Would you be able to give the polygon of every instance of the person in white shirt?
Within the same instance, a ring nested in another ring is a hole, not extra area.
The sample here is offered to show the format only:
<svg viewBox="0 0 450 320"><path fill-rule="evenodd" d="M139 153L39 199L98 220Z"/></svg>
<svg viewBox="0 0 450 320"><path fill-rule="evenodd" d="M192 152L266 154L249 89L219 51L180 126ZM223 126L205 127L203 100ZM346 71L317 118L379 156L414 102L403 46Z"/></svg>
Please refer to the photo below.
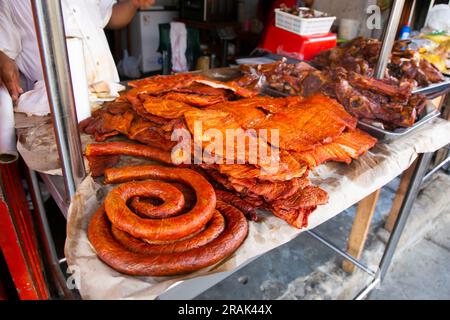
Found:
<svg viewBox="0 0 450 320"><path fill-rule="evenodd" d="M89 84L100 81L115 82L120 81L117 71L103 28L119 29L130 23L138 8L147 8L154 4L155 0L125 0L117 2L117 0L61 0L66 37L78 37L82 39L83 43L87 79ZM15 102L19 95L32 87L34 83L43 79L43 74L34 23L30 0L0 0L0 87L4 85ZM26 79L26 88L22 88L20 84L20 72Z"/></svg>

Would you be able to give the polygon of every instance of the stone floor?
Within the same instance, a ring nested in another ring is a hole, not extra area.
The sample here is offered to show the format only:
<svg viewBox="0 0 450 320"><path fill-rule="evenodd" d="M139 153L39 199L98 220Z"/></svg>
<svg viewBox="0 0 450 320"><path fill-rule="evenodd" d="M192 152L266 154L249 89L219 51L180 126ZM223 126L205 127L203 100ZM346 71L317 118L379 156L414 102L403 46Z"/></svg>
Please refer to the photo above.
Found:
<svg viewBox="0 0 450 320"><path fill-rule="evenodd" d="M329 249L305 233L288 243L265 254L236 272L218 284L199 295L196 299L351 299L371 280L367 274L359 270L350 275L346 274L340 267L342 259ZM441 299L450 298L450 273L448 267L450 263L450 176L439 172L422 190L415 202L412 212L389 273L382 285L372 293L371 299L387 299L436 298ZM380 260L388 235L382 227L400 180L396 179L382 189L362 260L370 267L375 269ZM352 207L334 218L319 226L316 230L344 250L356 208Z"/></svg>
<svg viewBox="0 0 450 320"><path fill-rule="evenodd" d="M395 262L379 290L374 291L370 298L375 300L386 299L450 299L450 210L447 210L445 214L439 219L439 223L426 236L404 252Z"/></svg>

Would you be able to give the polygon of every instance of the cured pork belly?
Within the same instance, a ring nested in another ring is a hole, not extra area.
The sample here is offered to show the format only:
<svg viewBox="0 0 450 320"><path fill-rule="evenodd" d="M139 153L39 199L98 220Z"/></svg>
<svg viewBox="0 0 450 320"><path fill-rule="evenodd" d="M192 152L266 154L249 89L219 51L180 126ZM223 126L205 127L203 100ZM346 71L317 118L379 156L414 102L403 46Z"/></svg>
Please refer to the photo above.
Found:
<svg viewBox="0 0 450 320"><path fill-rule="evenodd" d="M327 203L328 199L327 193L322 189L318 187L310 185L309 179L305 177L282 181L275 182L261 181L257 179L238 179L230 178L216 170L207 167L207 175L217 184L241 195L246 202L252 203L255 207L269 210L275 215L297 228L307 227L308 217L318 206Z"/></svg>
<svg viewBox="0 0 450 320"><path fill-rule="evenodd" d="M296 159L307 164L309 168L314 168L327 161L332 161L343 162L349 164L353 159L357 159L358 157L366 152L376 144L377 139L358 129L345 132L331 143L325 144L318 146L312 150L296 153L291 153L295 159Z"/></svg>
<svg viewBox="0 0 450 320"><path fill-rule="evenodd" d="M146 112L154 116L157 116L166 119L176 119L181 117L185 112L198 110L197 109L181 101L172 100L168 100L163 98L158 98L147 96L143 103L143 107Z"/></svg>
<svg viewBox="0 0 450 320"><path fill-rule="evenodd" d="M244 103L244 104L237 103L241 100L231 102L221 103L208 107L208 110L214 110L228 113L228 114L232 115L238 125L243 128L253 128L257 124L263 122L268 117L264 111L253 105ZM252 100L251 98L247 100Z"/></svg>
<svg viewBox="0 0 450 320"><path fill-rule="evenodd" d="M125 103L121 103L117 104L109 104L105 107L94 112L92 117L84 120L80 124L81 130L88 134L93 134L96 141L103 141L110 137L120 134L128 134L134 117L134 113L131 109L129 104Z"/></svg>
<svg viewBox="0 0 450 320"><path fill-rule="evenodd" d="M244 130L230 113L226 112L207 108L209 109L191 111L184 113L184 118L188 129L194 137L194 143L201 143L200 147L203 149L209 146L213 149L209 149L211 156L217 156L221 157L223 162L238 163L239 160L246 163L250 162L249 155L253 154L258 157L258 149L259 143L267 143L250 134L244 141L245 148L239 148L236 140L232 149L227 151L226 136L237 132L235 131L240 129L239 135L245 134ZM214 146L216 136L220 139L220 143L216 146ZM223 148L219 148L221 142ZM199 138L194 136L199 134ZM270 151L270 146L266 148ZM258 158L254 159L255 163ZM197 131L201 128L201 132Z"/></svg>
<svg viewBox="0 0 450 320"><path fill-rule="evenodd" d="M170 151L176 145L176 141L171 141L170 138L165 137L164 132L161 127L156 126L155 124L138 116L133 122L127 135L129 139L137 141L147 145L153 146L159 148L163 150Z"/></svg>
<svg viewBox="0 0 450 320"><path fill-rule="evenodd" d="M205 95L190 93L170 92L160 97L163 99L173 100L183 102L193 106L200 107L205 107L219 103L225 101L225 95Z"/></svg>
<svg viewBox="0 0 450 320"><path fill-rule="evenodd" d="M203 84L195 82L188 86L174 89L173 92L187 93L196 94L207 96L223 96L225 97L228 93L226 89L216 88Z"/></svg>
<svg viewBox="0 0 450 320"><path fill-rule="evenodd" d="M204 77L199 75L186 73L181 73L173 75L160 75L128 82L129 87L138 88L138 92L158 95L159 94L177 89L178 88L190 86L192 84L197 80L205 79Z"/></svg>
<svg viewBox="0 0 450 320"><path fill-rule="evenodd" d="M284 181L303 176L308 168L303 162L299 162L286 151L281 151L278 163L271 166L270 164L261 165L257 166L241 164L221 164L217 165L217 168L221 173L233 178L240 179L256 179L272 181Z"/></svg>
<svg viewBox="0 0 450 320"><path fill-rule="evenodd" d="M215 80L207 79L196 79L195 82L210 86L214 88L230 90L231 91L235 94L242 97L247 98L254 97L260 94L259 93L258 91L257 91L245 88L233 81L227 82L223 82Z"/></svg>
<svg viewBox="0 0 450 320"><path fill-rule="evenodd" d="M334 100L322 95L316 95L294 104L290 104L283 110L274 114L264 122L255 127L259 129L272 129L279 130L279 147L286 150L290 150L300 152L313 149L317 146L323 143L328 143L339 137L346 128L353 129L356 127L356 119L349 115L341 105Z"/></svg>
<svg viewBox="0 0 450 320"><path fill-rule="evenodd" d="M219 190L215 190L217 199L221 200L234 206L243 212L247 219L253 221L257 221L256 208L253 204L241 198L237 195L233 193L226 191L218 189Z"/></svg>

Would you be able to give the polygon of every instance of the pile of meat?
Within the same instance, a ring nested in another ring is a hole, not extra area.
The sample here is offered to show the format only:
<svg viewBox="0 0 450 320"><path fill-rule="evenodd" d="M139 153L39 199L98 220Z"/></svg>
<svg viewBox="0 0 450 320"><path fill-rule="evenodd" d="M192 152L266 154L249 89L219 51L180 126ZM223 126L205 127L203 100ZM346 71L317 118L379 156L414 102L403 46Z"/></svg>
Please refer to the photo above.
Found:
<svg viewBox="0 0 450 320"><path fill-rule="evenodd" d="M322 69L335 69L341 67L350 72L354 72L364 76L373 77L375 67L377 63L381 48L381 42L376 39L367 39L359 37L331 50L323 51L312 61ZM412 87L422 87L430 85L432 83L442 82L444 78L440 71L428 61L421 58L417 52L407 48L407 43L404 41L396 41L386 70L385 79L388 83L400 85L410 82Z"/></svg>
<svg viewBox="0 0 450 320"><path fill-rule="evenodd" d="M106 104L80 125L84 132L95 136L97 141L103 141L108 137L120 134L146 145L124 145L118 141L95 145L102 153L86 152L93 174L102 174L104 168L114 164L114 157L121 154L149 157L166 164L177 163L177 157L184 158L187 154L170 153L178 141L170 140L175 129L184 129L194 137L196 121L202 123L201 139L192 149L192 160L196 155L194 150L200 148L204 155L211 141L206 134L209 129L214 129L225 136L230 128L236 132L254 132L279 130L279 142L271 136L254 136L245 140L245 151L249 150L254 142L260 147L279 151L273 154L277 161L267 163L250 161L245 154L242 162L242 156L237 148L231 154L220 149L214 149L214 156L227 154L225 163L200 163L189 166L210 180L219 198L238 207L252 220L256 220L255 209L260 208L269 210L298 229L307 225L308 217L318 206L327 203L328 194L319 187L312 185L308 178L309 170L329 160L349 163L364 153L376 143L376 139L356 128L356 120L336 101L321 94L312 95L307 98L297 96L284 98L256 97L256 92L240 87L238 83L222 83L191 75L177 75L150 78L133 83L134 87L115 102Z"/></svg>
<svg viewBox="0 0 450 320"><path fill-rule="evenodd" d="M306 97L316 94L320 92L340 102L348 112L357 118L370 123L380 123L384 128L393 129L400 127L411 127L424 109L426 99L423 95L412 94L412 82L408 81L398 82L386 79L378 80L371 77L369 71L363 73L362 70L367 70L365 59L355 72L357 63L351 64L354 68L346 68L337 65L320 71L305 63L287 64L284 59L270 64L262 65L241 65L241 70L247 75L237 81L243 85L254 86L248 75L258 75L266 77L266 85L273 91L286 95L298 95Z"/></svg>

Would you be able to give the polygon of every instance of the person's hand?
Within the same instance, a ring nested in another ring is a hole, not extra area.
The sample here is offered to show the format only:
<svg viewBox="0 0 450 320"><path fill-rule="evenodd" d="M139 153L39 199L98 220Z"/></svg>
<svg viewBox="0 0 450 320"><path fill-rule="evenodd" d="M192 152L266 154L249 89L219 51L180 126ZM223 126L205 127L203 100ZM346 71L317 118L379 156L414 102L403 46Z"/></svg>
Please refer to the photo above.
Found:
<svg viewBox="0 0 450 320"><path fill-rule="evenodd" d="M146 9L151 6L155 4L155 0L131 0L133 4L136 8L145 9Z"/></svg>
<svg viewBox="0 0 450 320"><path fill-rule="evenodd" d="M20 77L18 69L16 64L14 60L10 59L9 57L4 54L0 52L0 85L4 85L7 89L14 102L19 98L19 95L23 93L23 89L20 86Z"/></svg>

